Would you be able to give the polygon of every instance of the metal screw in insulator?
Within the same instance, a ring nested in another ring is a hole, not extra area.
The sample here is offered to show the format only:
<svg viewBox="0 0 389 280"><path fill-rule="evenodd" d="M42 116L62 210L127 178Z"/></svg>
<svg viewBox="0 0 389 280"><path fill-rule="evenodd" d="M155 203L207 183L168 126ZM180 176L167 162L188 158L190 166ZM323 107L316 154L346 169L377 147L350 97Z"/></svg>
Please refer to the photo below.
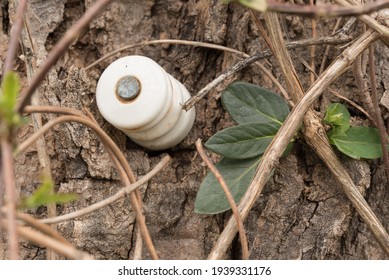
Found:
<svg viewBox="0 0 389 280"><path fill-rule="evenodd" d="M135 76L125 76L120 79L117 83L116 88L116 94L117 94L119 98L123 99L125 101L129 101L134 99L139 95L141 88L140 84L137 78L133 77Z"/></svg>

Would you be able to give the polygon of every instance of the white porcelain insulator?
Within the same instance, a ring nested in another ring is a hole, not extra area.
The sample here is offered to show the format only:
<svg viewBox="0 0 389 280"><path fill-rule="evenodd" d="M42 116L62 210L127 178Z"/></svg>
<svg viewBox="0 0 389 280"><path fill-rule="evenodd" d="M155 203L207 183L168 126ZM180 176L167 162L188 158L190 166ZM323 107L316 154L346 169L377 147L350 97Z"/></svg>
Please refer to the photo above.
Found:
<svg viewBox="0 0 389 280"><path fill-rule="evenodd" d="M151 59L143 56L138 56L134 55L120 58L108 66L102 74L98 82L96 92L96 99L99 110L103 117L111 124L125 133L136 143L150 150L162 150L170 148L178 144L185 138L192 128L195 118L195 110L193 108L188 111L182 110L182 104L190 98L190 94L182 84L170 75L164 71L164 69ZM139 81L140 89L138 94L133 100L124 100L118 96L117 89L118 81L127 76L135 77Z"/></svg>

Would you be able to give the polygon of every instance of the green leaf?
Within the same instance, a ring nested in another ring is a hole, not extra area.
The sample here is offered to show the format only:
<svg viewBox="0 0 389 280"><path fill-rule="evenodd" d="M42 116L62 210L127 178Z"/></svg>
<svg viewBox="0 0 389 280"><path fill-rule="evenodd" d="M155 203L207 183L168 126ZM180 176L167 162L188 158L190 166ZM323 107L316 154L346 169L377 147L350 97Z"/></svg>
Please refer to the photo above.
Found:
<svg viewBox="0 0 389 280"><path fill-rule="evenodd" d="M260 162L260 158L247 159L241 160L235 160L223 158L216 166L219 171L226 182L232 195L237 204L239 203L254 175L256 168ZM215 177L210 171L201 184L199 191L198 191L195 203L195 212L199 214L215 214L223 212L230 209L230 206L226 198L224 191Z"/></svg>
<svg viewBox="0 0 389 280"><path fill-rule="evenodd" d="M341 127L337 126L335 126L335 127L327 132L327 135L332 145L331 139L334 137L346 137L346 133L345 132Z"/></svg>
<svg viewBox="0 0 389 280"><path fill-rule="evenodd" d="M350 127L350 114L346 107L342 104L338 103L332 103L327 106L326 113L324 119L324 121L333 126L339 126L345 133Z"/></svg>
<svg viewBox="0 0 389 280"><path fill-rule="evenodd" d="M12 126L17 126L22 124L22 118L15 110L17 102L18 93L20 89L20 84L18 76L13 72L8 72L4 77L1 87L0 100L0 116L5 122L1 124L1 132L3 133L8 130Z"/></svg>
<svg viewBox="0 0 389 280"><path fill-rule="evenodd" d="M31 196L24 198L21 203L21 208L34 208L51 203L61 204L72 201L77 199L77 194L52 194L53 183L50 179L44 178L42 183Z"/></svg>
<svg viewBox="0 0 389 280"><path fill-rule="evenodd" d="M205 144L206 147L216 153L224 156L228 158L237 159L251 158L260 155L262 155L278 131L278 127L266 123L262 124L256 123L248 123L239 125L222 130L212 136Z"/></svg>
<svg viewBox="0 0 389 280"><path fill-rule="evenodd" d="M341 152L353 158L358 159L362 158L369 159L374 159L382 157L382 148L380 142L380 138L378 130L375 128L358 126L349 128L343 135L340 133L333 133L330 137L331 143L335 145Z"/></svg>
<svg viewBox="0 0 389 280"><path fill-rule="evenodd" d="M16 73L12 72L8 72L5 76L2 85L2 93L0 97L0 104L10 110L14 109L16 105L18 93L20 88L20 84L19 79Z"/></svg>
<svg viewBox="0 0 389 280"><path fill-rule="evenodd" d="M278 127L280 127L289 113L289 108L284 99L273 93L263 88L250 84L242 82L237 82L228 86L224 93L222 95L222 101L225 108L236 122L240 124L251 123L266 123Z"/></svg>

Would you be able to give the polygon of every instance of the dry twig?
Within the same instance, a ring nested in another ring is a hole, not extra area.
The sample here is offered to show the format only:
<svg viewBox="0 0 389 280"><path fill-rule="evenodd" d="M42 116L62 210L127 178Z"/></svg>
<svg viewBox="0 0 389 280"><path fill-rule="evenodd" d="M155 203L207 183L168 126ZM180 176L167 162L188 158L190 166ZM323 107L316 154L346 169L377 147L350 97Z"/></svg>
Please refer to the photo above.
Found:
<svg viewBox="0 0 389 280"><path fill-rule="evenodd" d="M239 208L242 218L245 219L256 200L262 191L264 185L270 177L272 170L293 136L300 127L305 114L316 98L320 96L325 89L351 64L354 58L379 37L376 32L368 31L359 38L335 60L327 70L319 77L292 111L277 134L277 135L264 154L262 159L257 169L253 180L241 201ZM350 189L349 198L358 201L357 209L365 221L369 221L369 226L383 248L389 255L389 237L385 230L372 212L360 211L362 209L369 209L368 205L364 204L364 200L361 194L356 189ZM225 228L209 256L209 259L217 259L223 256L236 233L236 223L234 218L230 218ZM342 187L354 185L351 179L346 172L346 178L344 173L338 170L343 170L343 166L338 164L334 154L335 160L335 165L329 168L341 182ZM326 138L325 134L322 130L323 136L318 135L318 139ZM330 146L328 151L333 154Z"/></svg>
<svg viewBox="0 0 389 280"><path fill-rule="evenodd" d="M90 255L84 252L78 250L72 246L63 243L53 238L27 227L19 226L18 225L17 230L20 235L26 239L31 241L41 246L49 248L58 253L68 258L78 260L93 260L94 258Z"/></svg>
<svg viewBox="0 0 389 280"><path fill-rule="evenodd" d="M369 72L371 87L370 85L371 91L372 102L373 106L375 115L375 120L380 136L381 145L383 153L383 157L386 173L387 179L389 179L389 165L388 144L388 140L387 133L379 105L377 90L377 85L375 71L374 47L373 43L369 49Z"/></svg>
<svg viewBox="0 0 389 280"><path fill-rule="evenodd" d="M134 183L127 186L120 190L115 194L101 201L96 203L74 212L52 218L43 219L39 221L47 224L59 223L82 216L95 211L104 207L122 198L127 194L129 194L146 183L162 170L164 169L171 159L170 156L165 156L151 171L141 178Z"/></svg>
<svg viewBox="0 0 389 280"><path fill-rule="evenodd" d="M45 124L40 130L36 132L17 148L16 153L18 153L24 150L54 126L62 122L77 122L89 127L93 130L103 143L107 149L107 150L112 152L117 160L113 160L119 174L124 185L127 186L136 181L134 176L123 154L112 140L95 122L85 117L75 116L71 115L69 116L62 116L52 120ZM140 204L135 194L132 192L130 196L131 203L136 215L137 220L141 229L142 235L150 254L153 259L159 259L153 244L145 222L145 218L142 212Z"/></svg>
<svg viewBox="0 0 389 280"><path fill-rule="evenodd" d="M55 44L53 48L49 54L47 58L43 63L33 78L29 87L22 91L20 103L19 103L17 108L18 112L22 112L24 107L29 103L32 95L46 75L49 70L59 59L68 48L79 36L84 28L106 7L113 0L99 0L91 6L85 13L64 35L57 44Z"/></svg>
<svg viewBox="0 0 389 280"><path fill-rule="evenodd" d="M330 17L351 16L355 16L367 14L389 7L389 0L379 0L374 2L368 3L361 5L357 5L348 7L344 7L331 5L319 5L313 6L307 5L287 4L280 2L276 0L268 0L268 11L281 13L299 15L309 17Z"/></svg>
<svg viewBox="0 0 389 280"><path fill-rule="evenodd" d="M226 182L218 170L206 154L202 146L201 139L196 140L196 147L199 154L208 167L214 175L217 180L225 193L227 199L231 207L232 212L234 217L237 224L240 239L242 248L242 260L249 260L249 255L248 244L246 234L244 227L243 222L234 199L232 195Z"/></svg>
<svg viewBox="0 0 389 280"><path fill-rule="evenodd" d="M1 156L6 199L6 207L8 207L7 231L9 252L9 259L19 259L18 246L18 234L16 228L16 199L15 195L16 187L13 167L12 146L12 135L2 135L1 140ZM9 44L3 71L3 78L8 72L12 71L14 61L18 45L18 41L23 27L23 19L27 5L27 0L21 0L16 11L16 19L11 36ZM10 131L11 134L14 132Z"/></svg>

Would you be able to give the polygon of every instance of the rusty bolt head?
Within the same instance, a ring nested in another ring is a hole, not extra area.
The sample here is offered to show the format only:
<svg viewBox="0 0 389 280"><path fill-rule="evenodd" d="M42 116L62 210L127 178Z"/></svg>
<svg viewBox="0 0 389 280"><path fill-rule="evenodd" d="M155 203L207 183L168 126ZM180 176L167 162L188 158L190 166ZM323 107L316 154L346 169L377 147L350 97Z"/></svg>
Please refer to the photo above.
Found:
<svg viewBox="0 0 389 280"><path fill-rule="evenodd" d="M117 82L116 89L117 96L125 101L129 101L135 98L139 95L141 88L140 82L139 81L136 77L132 76L124 76Z"/></svg>

